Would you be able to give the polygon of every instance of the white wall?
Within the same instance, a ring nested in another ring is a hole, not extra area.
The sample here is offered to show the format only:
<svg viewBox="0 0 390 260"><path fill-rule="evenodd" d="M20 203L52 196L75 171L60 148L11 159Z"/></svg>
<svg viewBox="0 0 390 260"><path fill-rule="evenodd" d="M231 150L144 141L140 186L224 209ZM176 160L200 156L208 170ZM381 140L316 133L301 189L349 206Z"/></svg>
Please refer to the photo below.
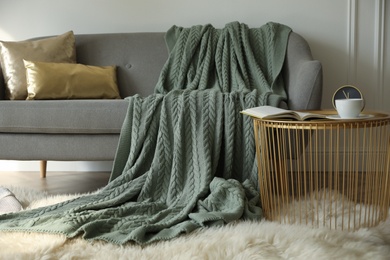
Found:
<svg viewBox="0 0 390 260"><path fill-rule="evenodd" d="M0 0L0 40L19 40L39 36L60 34L71 29L77 34L84 33L151 31L166 31L173 24L183 26L210 23L219 28L230 21L246 22L251 27L259 26L270 20L286 24L306 38L311 46L314 57L322 62L324 74L323 108L331 108L331 96L337 88L345 84L354 84L361 89L367 100L367 108L390 112L390 59L389 55L390 3L385 0L246 0L239 1L234 0L126 0ZM66 170L92 167L110 167L110 163L97 164L81 163L68 165ZM49 163L49 170L63 170L63 164ZM27 164L21 168L38 169L38 163ZM6 167L4 162L0 162L2 168Z"/></svg>

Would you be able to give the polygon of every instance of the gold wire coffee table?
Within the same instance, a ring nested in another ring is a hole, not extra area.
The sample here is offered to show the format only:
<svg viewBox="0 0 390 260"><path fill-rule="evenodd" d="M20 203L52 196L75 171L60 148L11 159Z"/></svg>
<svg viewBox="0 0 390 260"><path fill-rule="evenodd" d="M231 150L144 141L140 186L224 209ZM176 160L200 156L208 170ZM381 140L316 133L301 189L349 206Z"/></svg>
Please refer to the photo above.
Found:
<svg viewBox="0 0 390 260"><path fill-rule="evenodd" d="M254 118L254 124L261 199L264 214L267 219L284 223L308 224L315 226L326 226L332 229L340 229L355 230L361 227L371 227L386 219L389 211L390 195L390 119L389 115L376 112L365 112L369 117L363 119L343 120L326 119L306 121L263 120ZM334 116L335 111L310 111Z"/></svg>

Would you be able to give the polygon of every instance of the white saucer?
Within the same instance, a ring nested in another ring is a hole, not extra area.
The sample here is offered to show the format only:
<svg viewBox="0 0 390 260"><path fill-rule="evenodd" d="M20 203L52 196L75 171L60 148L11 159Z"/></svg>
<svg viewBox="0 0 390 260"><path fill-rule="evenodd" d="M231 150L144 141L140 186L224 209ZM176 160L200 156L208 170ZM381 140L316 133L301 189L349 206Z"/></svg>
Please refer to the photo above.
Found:
<svg viewBox="0 0 390 260"><path fill-rule="evenodd" d="M357 117L351 118L340 118L340 116L338 115L330 115L325 118L331 119L340 120L351 120L355 119L353 120L365 119L374 117L374 115L366 114L362 114Z"/></svg>

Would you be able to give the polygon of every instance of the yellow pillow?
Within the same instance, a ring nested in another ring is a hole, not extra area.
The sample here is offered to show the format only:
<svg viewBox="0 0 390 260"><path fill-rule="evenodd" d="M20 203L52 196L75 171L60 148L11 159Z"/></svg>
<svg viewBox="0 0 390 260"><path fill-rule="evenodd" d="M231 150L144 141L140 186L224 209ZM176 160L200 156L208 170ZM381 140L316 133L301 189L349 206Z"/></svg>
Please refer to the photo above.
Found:
<svg viewBox="0 0 390 260"><path fill-rule="evenodd" d="M76 63L75 39L72 31L63 34L55 37L53 37L37 40L31 40L16 42L10 42L0 41L0 60L4 78L6 85L6 99L16 100L27 99L27 87L25 69L23 62L23 59L49 62L53 62Z"/></svg>
<svg viewBox="0 0 390 260"><path fill-rule="evenodd" d="M67 63L54 63L40 62L24 61L26 72L27 82L28 100L37 99L96 99L100 98L109 99L115 99L120 97L116 79L116 66L109 66L101 67Z"/></svg>

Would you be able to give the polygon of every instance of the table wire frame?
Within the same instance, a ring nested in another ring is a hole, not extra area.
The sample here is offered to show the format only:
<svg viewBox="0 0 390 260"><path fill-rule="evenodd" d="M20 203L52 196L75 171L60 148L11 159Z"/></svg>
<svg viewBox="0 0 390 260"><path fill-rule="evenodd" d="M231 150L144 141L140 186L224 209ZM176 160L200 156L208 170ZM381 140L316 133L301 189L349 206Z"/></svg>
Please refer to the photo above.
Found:
<svg viewBox="0 0 390 260"><path fill-rule="evenodd" d="M265 217L269 220L285 223L307 224L314 226L325 226L332 229L355 230L361 227L371 227L386 219L388 214L390 199L390 182L389 178L390 164L390 121L389 117L379 119L347 121L339 121L321 120L305 122L293 121L278 121L254 119L254 126L261 201Z"/></svg>

